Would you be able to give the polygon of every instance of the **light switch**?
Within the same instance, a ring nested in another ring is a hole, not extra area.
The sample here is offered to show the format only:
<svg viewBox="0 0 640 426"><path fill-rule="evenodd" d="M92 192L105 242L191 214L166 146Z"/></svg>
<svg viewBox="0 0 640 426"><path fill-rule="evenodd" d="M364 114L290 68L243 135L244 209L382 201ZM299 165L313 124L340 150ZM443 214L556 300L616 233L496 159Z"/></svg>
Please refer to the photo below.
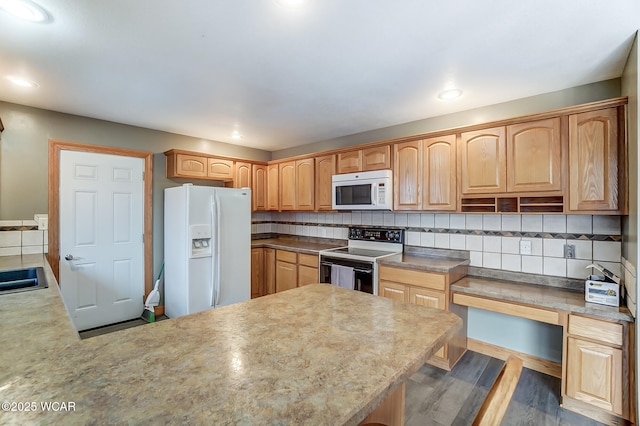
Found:
<svg viewBox="0 0 640 426"><path fill-rule="evenodd" d="M532 249L532 245L530 240L521 240L520 243L520 254L523 255L531 255Z"/></svg>

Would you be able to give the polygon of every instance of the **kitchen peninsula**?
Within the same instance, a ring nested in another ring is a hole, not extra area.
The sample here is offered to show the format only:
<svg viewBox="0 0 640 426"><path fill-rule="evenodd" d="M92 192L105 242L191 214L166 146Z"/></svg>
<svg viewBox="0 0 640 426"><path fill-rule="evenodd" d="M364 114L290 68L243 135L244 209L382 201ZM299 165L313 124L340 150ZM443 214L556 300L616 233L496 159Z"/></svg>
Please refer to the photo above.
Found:
<svg viewBox="0 0 640 426"><path fill-rule="evenodd" d="M218 309L134 328L79 341L67 318L64 324L59 317L65 311L54 280L47 289L0 296L1 346L0 398L10 402L37 402L37 411L0 412L0 424L14 424L62 422L66 424L147 423L229 424L357 424L390 395L462 326L462 321L451 313L390 300L326 285L310 285ZM43 412L39 404L54 401L74 402L75 412ZM36 259L16 266L34 266ZM40 259L51 278L50 267Z"/></svg>

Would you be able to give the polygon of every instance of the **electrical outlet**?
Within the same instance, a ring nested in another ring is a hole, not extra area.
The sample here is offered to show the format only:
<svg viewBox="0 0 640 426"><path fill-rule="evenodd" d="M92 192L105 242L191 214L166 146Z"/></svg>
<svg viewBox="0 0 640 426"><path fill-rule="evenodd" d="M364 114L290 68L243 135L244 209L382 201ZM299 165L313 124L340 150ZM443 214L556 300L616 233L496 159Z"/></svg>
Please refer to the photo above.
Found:
<svg viewBox="0 0 640 426"><path fill-rule="evenodd" d="M531 241L527 240L521 240L520 243L520 254L523 255L531 255L532 251L532 245Z"/></svg>
<svg viewBox="0 0 640 426"><path fill-rule="evenodd" d="M565 244L564 247L564 257L568 259L574 259L575 257L575 245L567 244Z"/></svg>

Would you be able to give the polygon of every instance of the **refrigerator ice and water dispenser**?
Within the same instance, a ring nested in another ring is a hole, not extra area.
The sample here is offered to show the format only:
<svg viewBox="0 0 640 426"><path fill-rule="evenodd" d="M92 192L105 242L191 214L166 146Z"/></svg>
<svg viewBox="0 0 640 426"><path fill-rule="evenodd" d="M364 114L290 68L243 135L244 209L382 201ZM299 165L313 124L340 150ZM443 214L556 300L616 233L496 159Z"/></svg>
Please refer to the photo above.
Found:
<svg viewBox="0 0 640 426"><path fill-rule="evenodd" d="M211 257L211 225L191 225L190 228L191 251L190 256L191 258L204 257Z"/></svg>

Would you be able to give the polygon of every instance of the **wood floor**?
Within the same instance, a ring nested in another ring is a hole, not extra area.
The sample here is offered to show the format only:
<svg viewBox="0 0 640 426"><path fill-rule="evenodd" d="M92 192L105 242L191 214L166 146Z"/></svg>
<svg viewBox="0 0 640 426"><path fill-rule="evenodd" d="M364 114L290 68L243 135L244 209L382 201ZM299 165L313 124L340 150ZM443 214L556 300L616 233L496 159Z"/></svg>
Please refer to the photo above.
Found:
<svg viewBox="0 0 640 426"><path fill-rule="evenodd" d="M503 365L503 361L474 352L468 351L452 371L448 372L426 364L406 382L405 426L470 425L487 392ZM560 379L524 368L514 395L503 420L503 425L572 425L589 426L603 424L559 407Z"/></svg>

